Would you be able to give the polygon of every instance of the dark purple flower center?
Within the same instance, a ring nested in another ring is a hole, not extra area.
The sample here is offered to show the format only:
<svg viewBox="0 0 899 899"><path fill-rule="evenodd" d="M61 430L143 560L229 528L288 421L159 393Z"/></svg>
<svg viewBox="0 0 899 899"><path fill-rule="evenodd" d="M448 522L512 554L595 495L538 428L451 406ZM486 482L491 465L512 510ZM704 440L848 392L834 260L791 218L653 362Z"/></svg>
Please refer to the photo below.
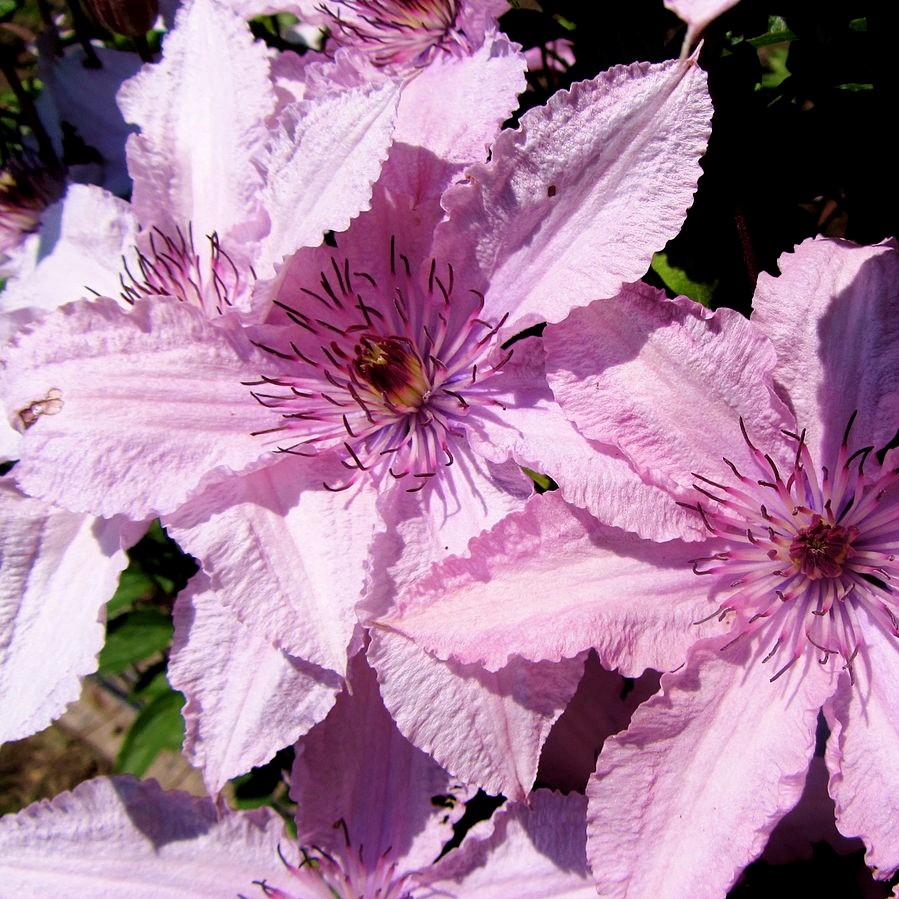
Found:
<svg viewBox="0 0 899 899"><path fill-rule="evenodd" d="M830 524L818 517L812 526L801 529L789 547L789 557L798 570L810 580L839 577L842 573L854 539L858 536L858 528L847 528L834 524Z"/></svg>

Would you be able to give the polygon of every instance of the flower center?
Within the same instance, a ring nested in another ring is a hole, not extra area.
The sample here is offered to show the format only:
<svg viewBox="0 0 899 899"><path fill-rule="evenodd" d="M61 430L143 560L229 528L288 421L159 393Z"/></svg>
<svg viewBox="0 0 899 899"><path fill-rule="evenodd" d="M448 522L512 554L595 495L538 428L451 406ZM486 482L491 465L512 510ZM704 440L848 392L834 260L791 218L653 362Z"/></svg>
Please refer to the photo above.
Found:
<svg viewBox="0 0 899 899"><path fill-rule="evenodd" d="M709 618L737 614L735 640L765 630L774 642L764 662L779 656L776 680L812 647L820 652L819 662L825 665L832 656L840 656L852 678L852 662L864 645L863 628L871 625L899 638L899 599L893 586L899 575L899 469L876 468L870 445L850 453L848 440L856 414L852 415L834 464L817 474L803 433L783 432L796 446L792 469L785 478L770 455L761 453L751 441L741 420L741 429L752 458L762 477L753 480L725 458L732 476L717 481L697 474L695 488L703 499L688 507L697 511L713 537L714 553L693 562L696 574L713 576L711 595L721 604Z"/></svg>
<svg viewBox="0 0 899 899"><path fill-rule="evenodd" d="M789 548L789 557L798 570L809 579L814 580L821 578L835 578L841 576L853 542L859 530L827 523L818 516L814 516L814 524L799 531Z"/></svg>
<svg viewBox="0 0 899 899"><path fill-rule="evenodd" d="M377 280L368 272L354 270L349 258L330 257L330 267L311 285L284 278L275 305L287 319L288 326L265 326L265 340L254 343L273 357L278 372L248 383L257 402L279 414L278 424L253 435L276 435L277 451L305 456L332 449L343 450L341 462L352 474L345 483L327 489L346 489L365 471L379 481L386 475L404 482L409 492L417 492L454 460L453 444L465 435L465 419L487 407L506 408L494 395L493 377L513 355L499 347L497 334L506 317L495 323L480 318L485 298L477 291L460 291L451 265L414 266L390 238L388 271Z"/></svg>
<svg viewBox="0 0 899 899"><path fill-rule="evenodd" d="M355 349L355 369L361 377L391 405L404 412L412 412L418 410L430 395L430 388L422 363L406 344L391 338L381 339L363 338Z"/></svg>
<svg viewBox="0 0 899 899"><path fill-rule="evenodd" d="M464 35L455 28L458 11L458 0L344 0L342 6L349 14L345 16L328 10L331 20L331 40L339 46L355 47L363 51L374 66L380 67L391 65L426 65L436 49L446 49L454 43L464 43Z"/></svg>
<svg viewBox="0 0 899 899"><path fill-rule="evenodd" d="M8 160L0 170L0 263L4 254L19 245L26 236L37 230L43 211L61 196L63 191L63 179L60 173L44 166L34 154L26 152Z"/></svg>

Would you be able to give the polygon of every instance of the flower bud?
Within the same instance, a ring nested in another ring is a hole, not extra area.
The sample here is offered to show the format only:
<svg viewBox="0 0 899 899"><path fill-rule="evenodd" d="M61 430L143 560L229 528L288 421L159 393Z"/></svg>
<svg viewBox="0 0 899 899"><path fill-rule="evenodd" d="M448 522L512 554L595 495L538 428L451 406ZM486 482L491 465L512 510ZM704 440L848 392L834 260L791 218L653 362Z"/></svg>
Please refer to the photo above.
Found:
<svg viewBox="0 0 899 899"><path fill-rule="evenodd" d="M96 22L107 30L131 38L142 37L152 26L158 16L158 0L82 0L87 11Z"/></svg>

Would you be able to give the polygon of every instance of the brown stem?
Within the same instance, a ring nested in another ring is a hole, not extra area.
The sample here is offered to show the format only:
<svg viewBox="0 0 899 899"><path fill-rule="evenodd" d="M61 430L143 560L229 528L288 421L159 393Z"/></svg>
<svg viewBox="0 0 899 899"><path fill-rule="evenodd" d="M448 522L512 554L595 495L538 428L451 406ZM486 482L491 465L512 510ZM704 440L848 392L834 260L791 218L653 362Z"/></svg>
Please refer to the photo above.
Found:
<svg viewBox="0 0 899 899"><path fill-rule="evenodd" d="M86 68L102 69L102 64L90 41L91 27L80 5L79 0L68 0L68 5L71 13L74 29L78 40L85 54L86 59L84 64Z"/></svg>

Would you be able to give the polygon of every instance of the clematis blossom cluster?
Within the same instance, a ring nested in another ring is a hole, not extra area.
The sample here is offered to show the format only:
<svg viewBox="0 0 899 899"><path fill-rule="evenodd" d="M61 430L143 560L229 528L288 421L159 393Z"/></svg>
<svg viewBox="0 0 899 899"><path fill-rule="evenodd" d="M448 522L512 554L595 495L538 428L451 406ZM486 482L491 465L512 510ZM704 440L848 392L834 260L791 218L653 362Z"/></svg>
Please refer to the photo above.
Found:
<svg viewBox="0 0 899 899"><path fill-rule="evenodd" d="M690 49L706 24L734 3L668 3L688 24L683 59L618 66L559 91L506 127L524 90L528 56L499 29L505 2L455 0L294 0L283 7L326 32L321 50L275 50L256 40L247 20L271 4L186 0L172 13L157 61L110 69L100 88L65 82L66 57L48 75L47 103L76 111L93 89L117 98L98 184L0 182L0 251L19 255L3 294L2 457L16 463L0 477L0 740L25 738L60 715L98 664L105 606L135 542L156 517L199 568L176 600L167 680L184 694L184 750L213 798L197 799L129 778L101 778L0 820L0 881L18 894L322 897L698 897L723 895L767 845L774 856L806 819L829 838L860 838L878 878L899 871L899 770L893 754L899 635L899 449L898 244L808 239L758 280L751 319L729 309L711 310L640 281L656 254L680 231L696 190L713 115L704 72ZM296 839L272 810L232 812L221 795L227 783L292 745ZM481 791L497 797L492 815L469 828ZM564 66L544 66L547 84Z"/></svg>

